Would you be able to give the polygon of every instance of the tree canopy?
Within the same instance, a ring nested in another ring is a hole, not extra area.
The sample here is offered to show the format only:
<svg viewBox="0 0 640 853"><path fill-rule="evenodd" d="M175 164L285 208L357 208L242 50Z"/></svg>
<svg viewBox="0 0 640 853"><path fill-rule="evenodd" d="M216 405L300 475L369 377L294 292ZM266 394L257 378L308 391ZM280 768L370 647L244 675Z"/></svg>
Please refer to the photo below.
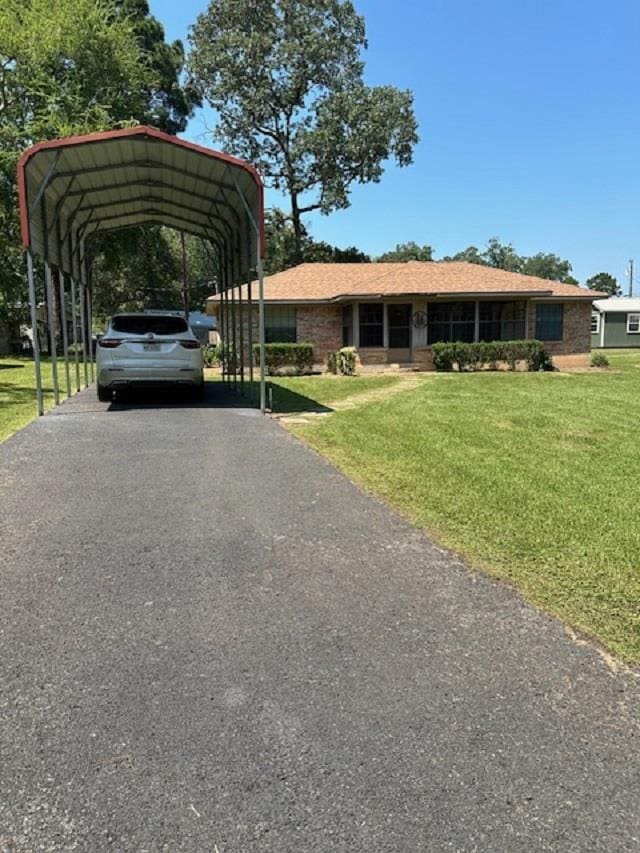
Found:
<svg viewBox="0 0 640 853"><path fill-rule="evenodd" d="M376 260L379 262L393 262L422 261L429 261L433 260L433 251L432 247L426 244L422 246L412 241L401 244L397 244L394 250L388 251L379 256Z"/></svg>
<svg viewBox="0 0 640 853"><path fill-rule="evenodd" d="M460 261L488 266L496 268L566 283L577 284L577 280L571 276L572 266L568 260L564 260L554 254L541 252L531 256L519 255L510 243L502 243L498 237L491 237L488 242L486 248L481 252L476 246L470 246L464 250L452 256L445 257L443 261Z"/></svg>
<svg viewBox="0 0 640 853"><path fill-rule="evenodd" d="M300 262L351 263L370 262L370 257L356 247L339 248L323 241L314 240L305 226L302 226L302 240L300 254L297 250L294 230L289 218L283 211L277 208L266 210L265 221L267 256L265 262L265 272L269 275L290 268Z"/></svg>
<svg viewBox="0 0 640 853"><path fill-rule="evenodd" d="M141 123L152 124L172 133L183 129L197 101L194 89L179 84L185 57L181 43L165 44L162 25L150 15L147 0L4 0L0 6L0 319L17 319L25 309L26 293L17 219L16 168L21 151L40 140Z"/></svg>
<svg viewBox="0 0 640 853"><path fill-rule="evenodd" d="M94 264L94 311L97 318L106 317L119 310L137 311L146 308L179 309L183 308L183 275L181 239L177 231L161 226L148 226L141 228L131 228L120 232L118 241L102 235L93 246L96 256ZM193 310L202 310L207 297L214 292L217 273L217 259L210 243L191 235L185 235L186 263L190 303Z"/></svg>
<svg viewBox="0 0 640 853"><path fill-rule="evenodd" d="M617 279L609 273L605 272L600 272L585 281L587 288L592 290L606 293L612 297L622 296L622 291L618 284Z"/></svg>
<svg viewBox="0 0 640 853"><path fill-rule="evenodd" d="M268 185L288 197L296 258L303 258L303 215L318 210L325 214L348 206L351 185L381 180L385 162L392 158L399 166L409 165L418 136L411 93L388 86L368 86L364 84L362 54L367 46L364 21L349 0L212 0L192 28L189 64L194 83L218 115L214 135L229 151L256 164Z"/></svg>

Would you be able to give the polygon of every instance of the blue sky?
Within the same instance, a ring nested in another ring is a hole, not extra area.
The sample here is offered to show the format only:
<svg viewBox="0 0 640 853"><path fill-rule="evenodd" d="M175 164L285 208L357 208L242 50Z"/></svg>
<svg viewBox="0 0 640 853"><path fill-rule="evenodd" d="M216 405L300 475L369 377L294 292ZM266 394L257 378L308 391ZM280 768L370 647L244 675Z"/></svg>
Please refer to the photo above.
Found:
<svg viewBox="0 0 640 853"><path fill-rule="evenodd" d="M366 17L369 43L366 76L369 84L390 84L413 90L421 138L412 166L401 170L390 165L381 183L354 188L351 208L328 216L312 216L308 222L313 236L341 246L354 245L374 255L409 239L434 246L437 258L473 244L481 246L495 234L524 254L550 250L570 260L580 281L601 270L612 272L626 289L625 269L629 258L634 256L640 269L640 3L636 0L435 0L356 0L357 9ZM164 24L168 38L186 38L187 29L206 5L205 0L151 0L152 11ZM206 109L195 116L184 136L204 144L211 143L207 131L216 119Z"/></svg>

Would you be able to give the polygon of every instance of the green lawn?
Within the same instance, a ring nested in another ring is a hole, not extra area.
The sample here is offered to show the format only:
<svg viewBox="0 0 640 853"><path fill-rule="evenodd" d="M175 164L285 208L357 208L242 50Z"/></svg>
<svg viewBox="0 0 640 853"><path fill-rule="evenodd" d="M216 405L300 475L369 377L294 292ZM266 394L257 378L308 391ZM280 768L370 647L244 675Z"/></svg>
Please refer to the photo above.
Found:
<svg viewBox="0 0 640 853"><path fill-rule="evenodd" d="M612 371L566 374L489 373L432 375L400 395L339 412L308 425L295 425L295 432L341 467L351 478L388 501L445 545L463 554L473 564L516 585L532 601L600 641L626 661L640 663L640 353L611 352Z"/></svg>
<svg viewBox="0 0 640 853"><path fill-rule="evenodd" d="M0 358L0 443L16 431L23 427L37 416L36 403L34 362L29 359L10 356ZM49 410L53 405L52 369L48 360L42 362L42 374L45 408ZM58 373L61 391L66 388L64 365L58 364ZM74 387L75 366L71 366L72 388ZM62 398L66 398L66 393L62 392Z"/></svg>
<svg viewBox="0 0 640 853"><path fill-rule="evenodd" d="M347 398L394 385L399 379L398 375L390 375L348 377L328 375L292 377L269 377L267 381L267 389L272 388L273 412L278 413L296 413L306 411L320 411L329 409L332 403L341 401ZM254 399L258 400L259 390L258 382L254 382ZM248 394L249 385L247 381L245 385ZM219 376L215 375L214 379L219 382ZM268 394L267 404L270 398Z"/></svg>

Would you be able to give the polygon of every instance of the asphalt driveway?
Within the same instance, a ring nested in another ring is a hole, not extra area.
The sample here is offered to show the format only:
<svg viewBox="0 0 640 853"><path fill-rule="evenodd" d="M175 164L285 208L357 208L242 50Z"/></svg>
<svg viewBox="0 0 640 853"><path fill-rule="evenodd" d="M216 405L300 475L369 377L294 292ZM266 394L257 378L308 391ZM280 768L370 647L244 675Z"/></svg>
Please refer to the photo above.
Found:
<svg viewBox="0 0 640 853"><path fill-rule="evenodd" d="M279 425L248 409L213 399L206 404L102 406L90 390L24 430L0 447L0 850L215 851L219 853L337 851L623 851L640 849L640 682L632 673L614 673L595 648L570 639L560 623L537 612L511 590L470 571L289 436Z"/></svg>

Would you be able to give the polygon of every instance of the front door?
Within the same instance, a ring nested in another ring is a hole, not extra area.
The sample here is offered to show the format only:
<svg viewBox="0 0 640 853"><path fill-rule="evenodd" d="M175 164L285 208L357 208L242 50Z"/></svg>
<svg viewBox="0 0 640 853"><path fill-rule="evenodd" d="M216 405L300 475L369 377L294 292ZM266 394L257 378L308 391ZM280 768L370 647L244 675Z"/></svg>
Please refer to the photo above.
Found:
<svg viewBox="0 0 640 853"><path fill-rule="evenodd" d="M393 363L398 362L410 362L412 358L412 304L388 304L389 361Z"/></svg>

